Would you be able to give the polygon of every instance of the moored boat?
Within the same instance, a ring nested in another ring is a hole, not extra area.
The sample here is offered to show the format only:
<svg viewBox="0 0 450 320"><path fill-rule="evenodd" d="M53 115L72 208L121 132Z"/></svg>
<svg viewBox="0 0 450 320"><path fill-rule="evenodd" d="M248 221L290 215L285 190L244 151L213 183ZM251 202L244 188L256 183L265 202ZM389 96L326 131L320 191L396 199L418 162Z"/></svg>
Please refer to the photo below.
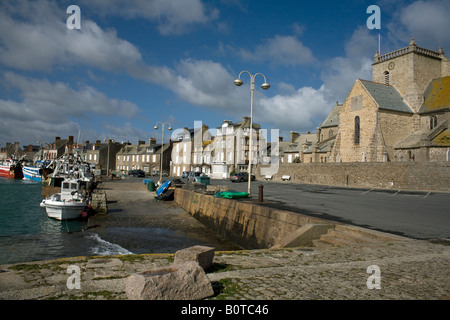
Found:
<svg viewBox="0 0 450 320"><path fill-rule="evenodd" d="M18 161L15 161L10 158L8 158L0 164L0 176L1 176L9 178L22 179L23 177L22 167Z"/></svg>
<svg viewBox="0 0 450 320"><path fill-rule="evenodd" d="M50 163L47 161L41 162L43 161L38 161L37 163L36 161L36 166L23 166L22 170L23 172L23 179L27 180L36 181L42 181L43 179L43 168L44 170L46 164Z"/></svg>
<svg viewBox="0 0 450 320"><path fill-rule="evenodd" d="M89 201L85 191L80 189L80 181L75 179L65 179L61 185L61 192L52 195L41 201L40 207L45 207L48 217L60 220L66 220L82 218L87 216Z"/></svg>

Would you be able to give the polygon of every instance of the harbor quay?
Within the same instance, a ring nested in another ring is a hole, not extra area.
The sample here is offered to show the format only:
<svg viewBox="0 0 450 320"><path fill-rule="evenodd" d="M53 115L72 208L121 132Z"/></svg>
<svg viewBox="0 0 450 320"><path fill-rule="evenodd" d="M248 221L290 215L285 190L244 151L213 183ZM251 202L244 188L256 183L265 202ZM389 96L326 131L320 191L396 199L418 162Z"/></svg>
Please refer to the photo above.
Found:
<svg viewBox="0 0 450 320"><path fill-rule="evenodd" d="M215 248L213 265L205 271L215 293L205 300L444 300L450 299L450 247L444 243L397 237L392 240L357 243L349 241L334 245L314 245L272 248L246 249L238 246L227 250L231 245L217 235L217 239L212 240ZM126 300L126 280L133 274L171 265L174 261L175 252L159 252L122 255L71 257L53 260L0 265L0 300ZM93 216L89 224L93 229L120 219L124 223L153 223L160 228L178 228L185 231L192 229L212 239L213 234L173 201L156 201L154 192L149 191L140 179L104 181L98 188L106 193L110 213ZM75 274L79 275L78 283L73 281Z"/></svg>

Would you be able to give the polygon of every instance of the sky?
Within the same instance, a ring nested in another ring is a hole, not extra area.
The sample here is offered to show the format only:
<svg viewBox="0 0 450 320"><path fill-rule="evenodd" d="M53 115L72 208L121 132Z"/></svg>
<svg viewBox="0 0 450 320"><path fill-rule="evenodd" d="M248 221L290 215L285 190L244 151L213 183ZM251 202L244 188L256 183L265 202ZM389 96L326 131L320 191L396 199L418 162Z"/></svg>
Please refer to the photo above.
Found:
<svg viewBox="0 0 450 320"><path fill-rule="evenodd" d="M441 47L450 54L450 0L415 1L401 0L314 1L218 0L76 0L64 1L42 0L1 0L0 8L0 146L17 141L22 145L50 143L57 137L74 136L78 141L111 139L134 142L152 137L161 138L161 125L155 131L154 124L166 122L165 129L193 128L195 120L216 129L225 119L237 122L250 115L250 75L242 73L243 86L237 87L233 83L241 71L264 75L271 88L262 91L263 76L255 75L253 120L265 129L276 129L287 139L290 131L315 132L337 102L343 103L356 79L371 80L373 58L380 45L382 54L407 46L413 37L418 46L437 51ZM366 11L371 4L380 7L380 29L369 29L366 22L374 13ZM78 20L75 12L67 9L74 4L80 9Z"/></svg>

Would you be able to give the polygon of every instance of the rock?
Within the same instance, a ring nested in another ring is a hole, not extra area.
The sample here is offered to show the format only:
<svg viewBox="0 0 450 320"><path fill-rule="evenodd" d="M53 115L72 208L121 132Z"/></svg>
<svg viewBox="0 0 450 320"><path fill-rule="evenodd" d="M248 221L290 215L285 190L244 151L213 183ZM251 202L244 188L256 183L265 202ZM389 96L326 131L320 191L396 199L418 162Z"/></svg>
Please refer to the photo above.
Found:
<svg viewBox="0 0 450 320"><path fill-rule="evenodd" d="M214 293L211 283L203 269L198 263L192 261L180 264L173 264L172 266L154 269L152 270L134 274L127 278L125 285L126 292L128 299L133 300L192 300L203 299L213 295Z"/></svg>
<svg viewBox="0 0 450 320"><path fill-rule="evenodd" d="M175 254L174 264L178 264L187 262L192 261L196 262L205 270L212 266L213 262L215 249L211 247L203 246L198 245L181 250L177 251Z"/></svg>

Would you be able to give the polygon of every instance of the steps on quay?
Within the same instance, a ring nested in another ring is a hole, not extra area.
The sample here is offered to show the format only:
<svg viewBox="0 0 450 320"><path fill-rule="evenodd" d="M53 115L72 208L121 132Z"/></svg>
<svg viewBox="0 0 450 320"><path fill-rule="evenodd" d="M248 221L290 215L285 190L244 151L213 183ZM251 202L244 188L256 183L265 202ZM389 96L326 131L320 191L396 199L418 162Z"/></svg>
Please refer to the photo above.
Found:
<svg viewBox="0 0 450 320"><path fill-rule="evenodd" d="M364 244L370 245L383 242L388 242L392 241L405 240L406 238L374 230L362 228L361 227L346 225L336 224L334 228L329 229L327 233L321 235L319 239L313 240L313 246L319 248L324 248L334 246L345 246L366 245Z"/></svg>

